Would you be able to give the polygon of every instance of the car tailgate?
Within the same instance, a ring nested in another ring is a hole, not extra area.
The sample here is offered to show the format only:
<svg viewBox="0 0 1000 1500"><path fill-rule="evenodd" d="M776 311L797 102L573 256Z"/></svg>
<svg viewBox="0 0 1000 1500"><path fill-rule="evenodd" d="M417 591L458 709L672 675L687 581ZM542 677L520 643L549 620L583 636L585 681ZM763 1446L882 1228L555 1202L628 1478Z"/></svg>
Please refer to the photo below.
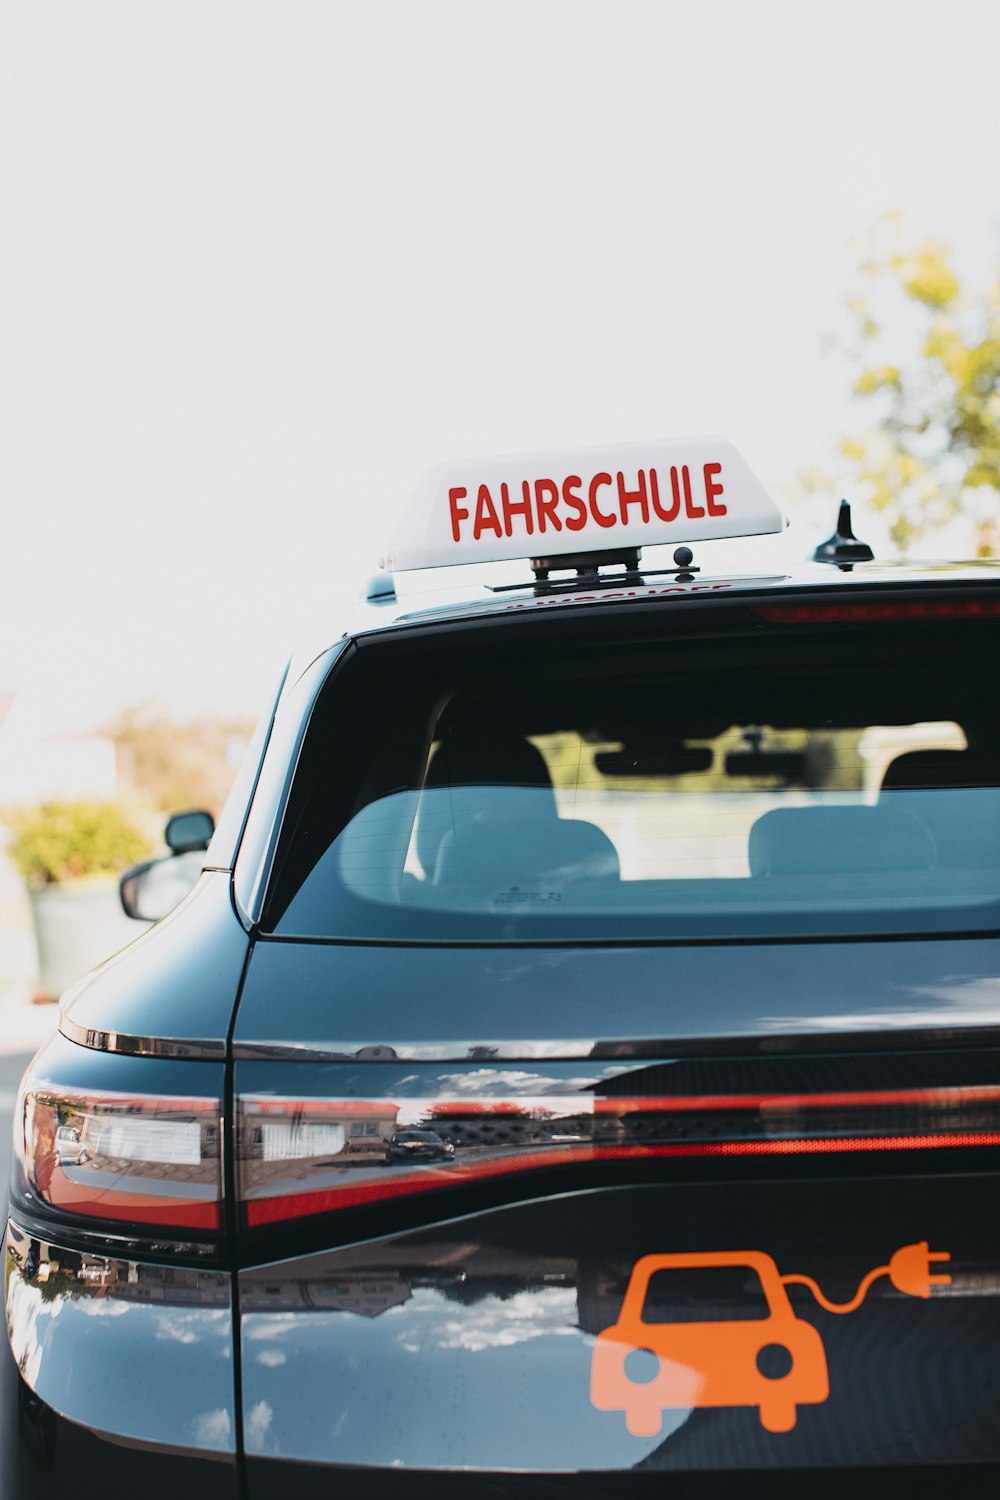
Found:
<svg viewBox="0 0 1000 1500"><path fill-rule="evenodd" d="M1000 1153L1000 1068L988 1040L997 1018L996 943L978 941L598 949L382 948L376 964L362 945L259 943L251 961L235 1030L244 1442L253 1497L315 1463L409 1471L418 1487L429 1470L495 1473L740 1473L963 1463L971 1473L1000 1459L1000 1396L992 1373L1000 1357L1000 1255L990 1213ZM432 1129L452 1152L422 1163L390 1160L387 1147L398 1128Z"/></svg>

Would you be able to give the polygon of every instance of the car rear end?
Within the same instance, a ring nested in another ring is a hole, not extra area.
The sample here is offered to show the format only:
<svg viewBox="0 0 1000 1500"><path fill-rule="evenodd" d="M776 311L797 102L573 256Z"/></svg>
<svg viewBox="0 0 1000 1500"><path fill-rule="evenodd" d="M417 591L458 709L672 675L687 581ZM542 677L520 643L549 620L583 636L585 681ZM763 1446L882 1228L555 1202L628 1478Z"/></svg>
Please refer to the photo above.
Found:
<svg viewBox="0 0 1000 1500"><path fill-rule="evenodd" d="M885 1484L960 1464L965 1484L995 1482L1000 1337L994 1197L1000 1126L996 917L1000 886L996 749L1000 704L982 669L997 631L994 591L931 585L775 593L751 590L502 613L371 636L343 658L315 712L284 814L234 1031L242 1407L249 1496L337 1483L373 1493L639 1494L670 1479L684 1493L736 1492L750 1473L769 1486ZM792 1332L761 1304L754 1275L694 1278L650 1314L647 1354L662 1347L663 1326L712 1325L704 1346L778 1350L722 1381L695 1361L645 1436L592 1399L597 1340L617 1323L634 1268L645 1255L767 1257L791 1310ZM435 1129L454 1144L453 1162L365 1164L348 1150L353 1131L390 1114L399 1131Z"/></svg>
<svg viewBox="0 0 1000 1500"><path fill-rule="evenodd" d="M738 583L622 590L408 620L355 637L272 735L233 874L231 919L248 937L227 1053L222 1058L140 1055L92 1046L72 1018L26 1079L7 1257L7 1314L24 1387L50 1407L129 1446L215 1463L221 1482L250 1500L280 1495L577 1495L777 1493L961 1482L965 1494L994 1489L1000 1457L1000 1262L994 1205L1000 1156L1000 754L1000 699L985 668L1000 633L1000 590L985 581L860 576L795 588ZM621 1405L594 1400L593 1370L612 1330L626 1387ZM76 1374L84 1327L113 1374L84 1401ZM637 1265L650 1256L673 1268L622 1316ZM451 1150L405 1158L399 1142L434 1135ZM630 1399L657 1413L629 1426ZM147 1401L137 1372L156 1368Z"/></svg>

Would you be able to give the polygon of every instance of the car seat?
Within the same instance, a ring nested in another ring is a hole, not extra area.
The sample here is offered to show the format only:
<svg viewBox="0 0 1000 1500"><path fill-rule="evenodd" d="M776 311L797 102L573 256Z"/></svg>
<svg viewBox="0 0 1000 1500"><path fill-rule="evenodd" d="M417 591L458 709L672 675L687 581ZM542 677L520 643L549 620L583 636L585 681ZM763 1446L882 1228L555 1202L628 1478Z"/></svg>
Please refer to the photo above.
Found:
<svg viewBox="0 0 1000 1500"><path fill-rule="evenodd" d="M427 878L434 877L443 836L468 818L475 816L481 804L481 787L502 787L512 794L504 799L507 816L520 816L540 823L559 818L551 777L543 754L529 741L520 737L488 738L449 739L440 744L429 762L419 807L415 837L416 854Z"/></svg>
<svg viewBox="0 0 1000 1500"><path fill-rule="evenodd" d="M857 806L818 806L774 809L761 816L749 830L749 864L753 876L846 875L928 870L934 867L938 855L933 837L923 822L906 809L880 805L875 807Z"/></svg>
<svg viewBox="0 0 1000 1500"><path fill-rule="evenodd" d="M939 748L911 751L896 757L885 769L878 806L901 808L920 818L930 831L938 848L938 865L955 869L983 869L1000 867L1000 789L997 785L1000 769L996 758L964 750Z"/></svg>
<svg viewBox="0 0 1000 1500"><path fill-rule="evenodd" d="M594 824L568 819L523 817L521 810L508 806L510 788L479 789L480 806L474 814L444 833L434 873L435 887L458 887L497 903L534 911L561 904L569 888L584 882L617 882L621 876L617 852L610 838Z"/></svg>

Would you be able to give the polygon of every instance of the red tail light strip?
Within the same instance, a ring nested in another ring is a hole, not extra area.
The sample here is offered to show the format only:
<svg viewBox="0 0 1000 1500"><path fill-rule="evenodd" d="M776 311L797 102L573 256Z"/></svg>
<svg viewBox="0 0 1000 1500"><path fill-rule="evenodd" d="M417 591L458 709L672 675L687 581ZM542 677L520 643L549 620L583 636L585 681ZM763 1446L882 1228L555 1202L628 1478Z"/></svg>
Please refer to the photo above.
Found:
<svg viewBox="0 0 1000 1500"><path fill-rule="evenodd" d="M98 1218L126 1223L214 1232L222 1225L221 1101L213 1098L142 1095L67 1089L50 1083L29 1079L20 1103L20 1120L16 1136L17 1168L23 1175L25 1189L51 1208L74 1218Z"/></svg>
<svg viewBox="0 0 1000 1500"><path fill-rule="evenodd" d="M159 1193L143 1193L125 1185L98 1192L71 1181L57 1167L51 1178L46 1200L52 1207L67 1214L101 1218L126 1223L207 1231L216 1231L221 1228L221 1205L218 1201L198 1202Z"/></svg>
<svg viewBox="0 0 1000 1500"><path fill-rule="evenodd" d="M328 1099L291 1100L284 1098L252 1096L250 1100L245 1097L244 1102L252 1102L253 1114L287 1121L297 1114L307 1114L311 1118L317 1116L337 1118L347 1116L351 1117L359 1115L384 1116L389 1105L386 1100Z"/></svg>
<svg viewBox="0 0 1000 1500"><path fill-rule="evenodd" d="M688 1157L734 1157L886 1151L1000 1147L1000 1132L957 1132L936 1134L841 1138L681 1143L666 1145L621 1145L557 1146L476 1161L469 1160L397 1175L388 1180L368 1180L355 1185L278 1195L246 1203L247 1222L252 1227L363 1205L440 1188L458 1186L545 1167Z"/></svg>
<svg viewBox="0 0 1000 1500"><path fill-rule="evenodd" d="M841 1109L881 1107L923 1106L935 1109L966 1108L980 1104L1000 1103L1000 1086L971 1086L791 1094L717 1094L662 1096L643 1095L552 1098L550 1102L564 1114L610 1116L636 1113L661 1114L711 1111ZM428 1113L441 1121L451 1116L528 1116L540 1100L465 1099L432 1102ZM308 1104L309 1114L321 1109L347 1115L363 1111L383 1114L387 1105L338 1101L331 1104Z"/></svg>
<svg viewBox="0 0 1000 1500"><path fill-rule="evenodd" d="M518 1100L485 1098L429 1102L428 1113L437 1118L466 1115L496 1116L529 1115L538 1104L552 1106L552 1112L575 1116L587 1114L614 1115L639 1112L653 1114L715 1111L798 1110L804 1109L921 1106L937 1109L1000 1103L1000 1086L971 1085L928 1088L800 1093L719 1094L683 1095L544 1096ZM337 1100L302 1103L299 1107L310 1114L326 1110L347 1115L359 1112L384 1113L388 1104ZM275 1113L287 1112L287 1103L275 1106Z"/></svg>
<svg viewBox="0 0 1000 1500"><path fill-rule="evenodd" d="M845 601L799 604L771 604L754 607L754 613L760 618L776 624L798 624L993 618L1000 617L1000 599L941 600L916 601Z"/></svg>
<svg viewBox="0 0 1000 1500"><path fill-rule="evenodd" d="M390 1100L309 1099L248 1095L239 1099L238 1154L240 1190L250 1226L548 1167L674 1157L724 1157L992 1146L1000 1144L1000 1085L974 1085L807 1093L601 1096L590 1094Z"/></svg>
<svg viewBox="0 0 1000 1500"><path fill-rule="evenodd" d="M600 1097L593 1099L596 1114L618 1114L634 1111L657 1113L716 1110L852 1108L905 1106L957 1107L1000 1102L1000 1086L974 1086L960 1087L920 1088L901 1090L848 1091L804 1094L786 1094Z"/></svg>

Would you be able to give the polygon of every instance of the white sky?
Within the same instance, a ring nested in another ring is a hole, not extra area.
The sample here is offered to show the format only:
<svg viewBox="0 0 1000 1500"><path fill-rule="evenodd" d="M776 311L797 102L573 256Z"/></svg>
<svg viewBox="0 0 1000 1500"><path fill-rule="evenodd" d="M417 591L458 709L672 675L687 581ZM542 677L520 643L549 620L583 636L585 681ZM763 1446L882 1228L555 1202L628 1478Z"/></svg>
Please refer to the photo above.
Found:
<svg viewBox="0 0 1000 1500"><path fill-rule="evenodd" d="M781 492L803 466L826 462L845 413L846 375L825 344L842 325L853 239L887 208L954 242L964 263L979 269L997 252L1000 13L996 0L652 0L359 0L68 0L8 0L0 13L0 683L48 703L54 725L81 728L122 703L160 696L179 710L258 710L294 639L358 589L420 471L448 457L717 431L734 440L766 483Z"/></svg>

